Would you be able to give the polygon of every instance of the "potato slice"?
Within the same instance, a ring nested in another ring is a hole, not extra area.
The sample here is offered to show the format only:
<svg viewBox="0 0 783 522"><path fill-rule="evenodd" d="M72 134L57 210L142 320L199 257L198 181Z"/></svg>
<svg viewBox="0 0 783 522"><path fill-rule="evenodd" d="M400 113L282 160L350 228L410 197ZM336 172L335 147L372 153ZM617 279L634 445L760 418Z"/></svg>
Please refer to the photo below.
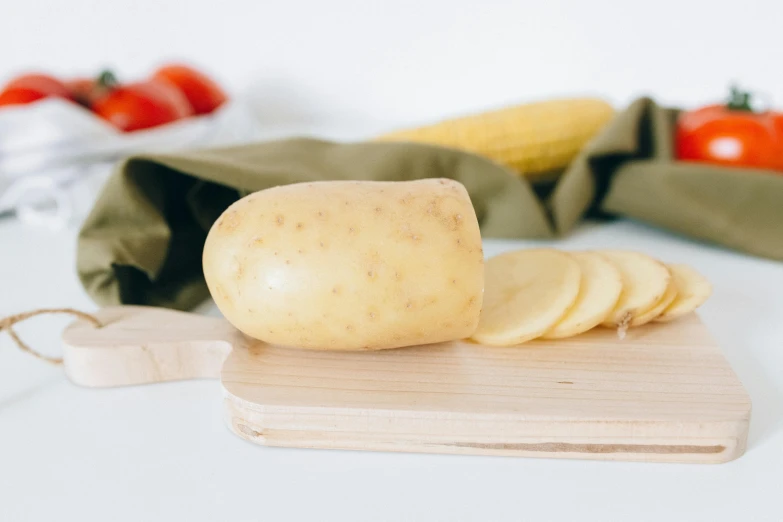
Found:
<svg viewBox="0 0 783 522"><path fill-rule="evenodd" d="M602 323L604 326L624 328L632 324L635 318L641 317L658 303L666 292L671 280L671 274L664 264L646 255L636 252L616 250L605 250L598 252L615 265L620 272L623 280L623 289L615 307L606 320Z"/></svg>
<svg viewBox="0 0 783 522"><path fill-rule="evenodd" d="M640 326L653 320L660 316L667 307L671 305L676 298L678 294L677 286L674 280L674 277L672 277L665 293L655 306L644 313L633 318L630 323L630 326Z"/></svg>
<svg viewBox="0 0 783 522"><path fill-rule="evenodd" d="M597 253L591 252L577 252L572 255L579 265L581 272L580 289L575 303L568 313L552 328L541 337L548 339L555 339L578 335L602 323L613 310L620 296L623 287L621 274L615 266Z"/></svg>
<svg viewBox="0 0 783 522"><path fill-rule="evenodd" d="M692 268L686 265L680 264L673 264L668 266L672 274L674 283L678 291L676 299L667 307L662 312L655 320L659 322L667 322L683 316L693 311L704 303L712 293L712 288L710 283L707 279Z"/></svg>
<svg viewBox="0 0 783 522"><path fill-rule="evenodd" d="M541 336L561 319L575 302L579 292L581 272L578 262L568 254L550 249L532 249L501 254L488 260L485 267L485 286L483 304L477 329L472 337L479 342L490 345L505 346L517 344Z"/></svg>

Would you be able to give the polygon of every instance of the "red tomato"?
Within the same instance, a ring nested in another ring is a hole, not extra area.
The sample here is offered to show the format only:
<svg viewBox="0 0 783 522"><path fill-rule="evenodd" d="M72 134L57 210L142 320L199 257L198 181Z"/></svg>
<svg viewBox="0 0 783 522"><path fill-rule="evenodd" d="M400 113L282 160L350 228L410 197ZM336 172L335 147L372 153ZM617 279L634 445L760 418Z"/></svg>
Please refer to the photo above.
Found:
<svg viewBox="0 0 783 522"><path fill-rule="evenodd" d="M103 72L96 78L78 78L70 80L65 83L73 100L90 109L95 102L111 90L117 87L119 83L113 72L108 70Z"/></svg>
<svg viewBox="0 0 783 522"><path fill-rule="evenodd" d="M167 83L155 81L148 81L118 86L112 89L93 103L92 110L98 115L110 122L118 128L127 132L163 125L189 116L193 114L192 108L185 97L179 90Z"/></svg>
<svg viewBox="0 0 783 522"><path fill-rule="evenodd" d="M748 94L734 90L728 105L713 105L696 110L682 113L678 119L675 138L677 158L681 160L704 162L728 166L783 170L783 115L775 112L754 112L750 107Z"/></svg>
<svg viewBox="0 0 783 522"><path fill-rule="evenodd" d="M33 102L46 97L46 95L41 93L41 92L29 89L12 89L0 92L0 106L25 104Z"/></svg>
<svg viewBox="0 0 783 522"><path fill-rule="evenodd" d="M16 78L9 82L0 94L0 106L30 103L48 97L55 97L70 98L70 93L64 84L60 81L50 76L42 74L27 74Z"/></svg>
<svg viewBox="0 0 783 522"><path fill-rule="evenodd" d="M172 64L161 68L155 72L152 79L167 81L179 88L193 107L195 114L207 114L212 112L224 103L227 99L226 94L217 83L202 73L188 66Z"/></svg>
<svg viewBox="0 0 783 522"><path fill-rule="evenodd" d="M86 78L78 78L66 82L66 86L70 93L72 99L81 105L89 108L95 100L99 97L99 93L97 89L97 84L95 80Z"/></svg>

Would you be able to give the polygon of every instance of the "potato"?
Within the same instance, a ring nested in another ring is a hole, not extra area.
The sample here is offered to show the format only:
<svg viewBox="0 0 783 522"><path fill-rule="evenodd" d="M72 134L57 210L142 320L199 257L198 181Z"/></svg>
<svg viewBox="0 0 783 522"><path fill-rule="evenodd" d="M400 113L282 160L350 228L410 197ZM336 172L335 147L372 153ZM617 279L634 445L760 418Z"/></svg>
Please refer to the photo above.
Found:
<svg viewBox="0 0 783 522"><path fill-rule="evenodd" d="M478 326L472 337L479 342L490 345L504 346L517 344L541 336L562 318L574 303L579 292L581 272L578 263L570 255L551 249L533 249L505 253L489 259L486 265L486 284L483 307Z"/></svg>
<svg viewBox="0 0 783 522"><path fill-rule="evenodd" d="M270 343L313 349L346 350L375 350L447 341L471 336L477 325L482 304L484 277L483 255L478 222L466 189L459 183L445 178L403 182L332 181L288 185L257 192L232 204L211 227L203 250L203 266L207 285L218 307L228 321L248 336Z"/></svg>
<svg viewBox="0 0 783 522"><path fill-rule="evenodd" d="M689 266L680 264L672 264L668 266L673 276L673 280L678 292L677 296L671 304L662 311L662 312L655 320L661 322L665 322L673 320L692 312L706 301L712 293L712 288L709 281Z"/></svg>
<svg viewBox="0 0 783 522"><path fill-rule="evenodd" d="M615 308L603 323L604 326L617 327L623 329L632 324L635 318L642 316L656 305L664 295L669 285L671 276L665 265L649 256L636 252L616 250L606 250L598 252L618 268L623 280L623 289Z"/></svg>
<svg viewBox="0 0 783 522"><path fill-rule="evenodd" d="M614 309L622 290L622 279L618 270L608 261L595 252L576 252L572 255L579 265L581 272L580 289L575 303L565 316L541 337L548 339L556 339L568 337L580 334L602 323Z"/></svg>
<svg viewBox="0 0 783 522"><path fill-rule="evenodd" d="M659 317L664 310L674 301L678 293L677 287L672 276L666 291L659 301L651 308L645 312L634 317L630 322L630 326L641 326Z"/></svg>

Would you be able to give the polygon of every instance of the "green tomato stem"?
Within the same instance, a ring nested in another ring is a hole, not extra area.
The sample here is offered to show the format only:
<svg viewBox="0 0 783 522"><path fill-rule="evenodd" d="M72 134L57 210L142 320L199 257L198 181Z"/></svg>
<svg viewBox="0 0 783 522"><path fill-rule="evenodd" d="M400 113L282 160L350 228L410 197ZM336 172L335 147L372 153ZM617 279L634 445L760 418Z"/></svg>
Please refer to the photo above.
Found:
<svg viewBox="0 0 783 522"><path fill-rule="evenodd" d="M754 112L754 111L751 105L751 95L749 92L741 90L736 86L731 86L729 99L727 105L727 109L741 111Z"/></svg>

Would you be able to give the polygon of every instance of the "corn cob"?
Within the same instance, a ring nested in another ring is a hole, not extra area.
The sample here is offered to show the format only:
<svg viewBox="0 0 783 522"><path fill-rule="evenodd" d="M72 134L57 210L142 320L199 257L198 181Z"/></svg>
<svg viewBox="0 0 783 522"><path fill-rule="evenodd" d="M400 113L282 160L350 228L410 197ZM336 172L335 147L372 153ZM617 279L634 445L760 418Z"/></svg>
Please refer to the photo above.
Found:
<svg viewBox="0 0 783 522"><path fill-rule="evenodd" d="M605 101L594 98L577 98L540 101L462 117L423 127L392 132L378 137L376 141L396 141L424 143L463 150L484 156L510 168L520 174L533 177L562 169L568 165L588 142L607 124L614 114L614 109Z"/></svg>

